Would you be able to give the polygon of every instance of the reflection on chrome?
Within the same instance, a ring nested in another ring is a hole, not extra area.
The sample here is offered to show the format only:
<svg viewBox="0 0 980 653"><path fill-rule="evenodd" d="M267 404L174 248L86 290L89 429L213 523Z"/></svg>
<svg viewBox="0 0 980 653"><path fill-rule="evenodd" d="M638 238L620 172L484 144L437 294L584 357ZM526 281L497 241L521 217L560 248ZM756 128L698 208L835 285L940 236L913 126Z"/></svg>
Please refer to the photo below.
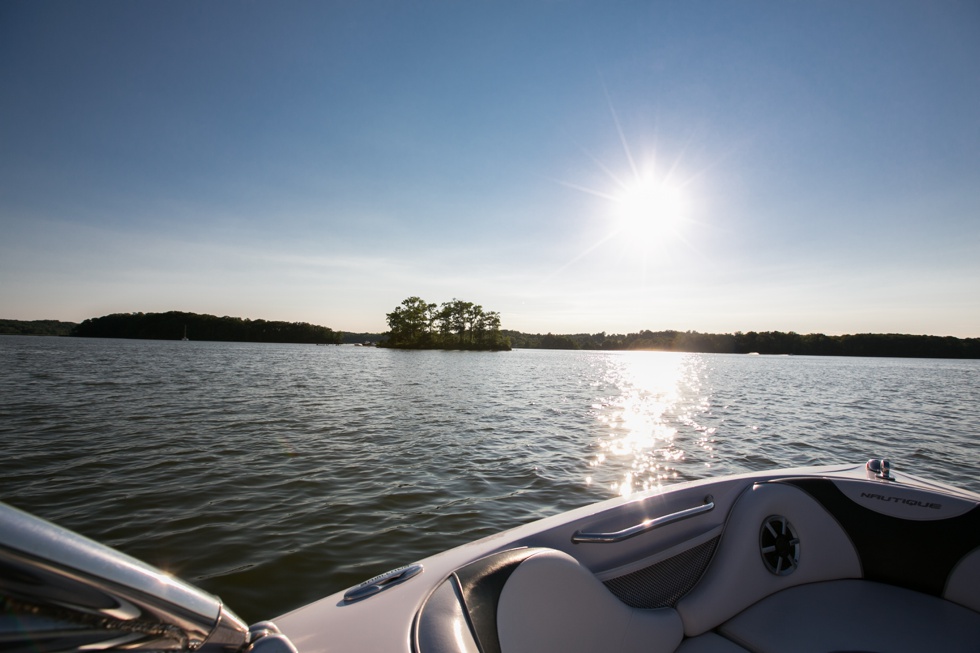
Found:
<svg viewBox="0 0 980 653"><path fill-rule="evenodd" d="M0 634L4 650L169 651L196 651L203 653L295 653L295 647L268 621L250 630L220 600L121 553L11 507L0 503Z"/></svg>
<svg viewBox="0 0 980 653"><path fill-rule="evenodd" d="M601 385L597 389L602 394L592 406L594 416L601 426L602 434L596 444L597 450L589 463L594 472L585 478L588 485L611 473L617 474L608 486L612 492L625 496L634 492L654 490L679 479L675 464L685 460L686 453L678 439L679 428L698 434L693 444L712 456L715 429L701 426L696 419L709 409L709 402L701 383L705 365L703 358L695 355L658 352L635 352L606 358L608 366Z"/></svg>

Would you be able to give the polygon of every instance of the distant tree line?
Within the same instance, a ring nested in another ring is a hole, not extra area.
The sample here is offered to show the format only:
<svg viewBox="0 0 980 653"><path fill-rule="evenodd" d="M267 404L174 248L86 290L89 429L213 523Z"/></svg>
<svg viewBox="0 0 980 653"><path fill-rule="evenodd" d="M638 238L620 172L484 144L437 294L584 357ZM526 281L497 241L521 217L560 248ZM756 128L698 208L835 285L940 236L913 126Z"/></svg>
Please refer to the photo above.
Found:
<svg viewBox="0 0 980 653"><path fill-rule="evenodd" d="M569 350L584 349L597 349L602 348L584 344L586 338L592 338L587 334L576 334L576 336L547 334L532 334L511 330L504 330L503 334L510 339L512 347L522 349L565 349Z"/></svg>
<svg viewBox="0 0 980 653"><path fill-rule="evenodd" d="M178 312L114 314L86 320L80 324L51 320L31 321L0 319L0 335L59 335L64 336L181 339L186 326L188 339L255 342L338 343L376 343L386 340L385 346L403 348L506 349L511 347L541 349L646 350L710 353L745 353L841 356L946 358L980 359L980 339L900 334L859 334L835 336L772 331L725 334L713 334L694 331L643 331L626 334L532 334L500 329L500 313L484 311L481 306L457 300L438 306L412 296L387 315L390 332L349 334L306 323L276 322Z"/></svg>
<svg viewBox="0 0 980 653"><path fill-rule="evenodd" d="M861 334L834 336L819 334L798 334L794 332L737 332L733 334L713 334L694 331L653 331L645 330L636 333L607 335L606 333L557 335L549 333L544 335L505 331L514 346L521 348L611 350L650 350L707 353L746 353L839 356L944 358L980 359L980 338L963 338L899 334Z"/></svg>
<svg viewBox="0 0 980 653"><path fill-rule="evenodd" d="M70 335L80 337L180 340L185 336L190 340L285 343L340 344L343 335L329 328L302 322L288 322L232 317L171 311L164 313L119 313L88 319L79 324L71 331Z"/></svg>
<svg viewBox="0 0 980 653"><path fill-rule="evenodd" d="M0 335L32 335L55 336L67 336L77 324L72 322L66 322L54 320L37 320L31 321L0 319Z"/></svg>
<svg viewBox="0 0 980 653"><path fill-rule="evenodd" d="M389 329L386 340L379 344L385 347L411 349L456 349L501 351L511 349L510 341L501 333L501 320L498 312L486 311L480 305L457 299L438 305L414 296L406 299L387 316Z"/></svg>

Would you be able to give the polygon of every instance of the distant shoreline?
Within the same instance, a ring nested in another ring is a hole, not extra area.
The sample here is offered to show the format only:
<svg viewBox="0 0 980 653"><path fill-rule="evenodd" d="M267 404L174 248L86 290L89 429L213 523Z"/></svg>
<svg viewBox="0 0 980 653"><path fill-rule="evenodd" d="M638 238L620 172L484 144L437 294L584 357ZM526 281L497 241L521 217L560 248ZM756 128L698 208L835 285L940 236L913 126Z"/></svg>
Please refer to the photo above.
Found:
<svg viewBox="0 0 980 653"><path fill-rule="evenodd" d="M793 332L752 332L727 334L669 331L643 331L627 334L531 334L504 329L514 348L610 351L668 351L694 353L710 353L836 356L969 359L980 359L980 338L899 334L853 334L837 336L818 334L799 335ZM51 336L76 336L79 323L50 320L18 320L0 319L0 335ZM385 341L386 334L341 332L306 324L309 328L324 329L318 332L324 339L306 339L308 343L335 344L376 343ZM200 332L191 340L204 340L256 342L255 338L242 339L205 337ZM167 335L161 339L181 340L182 328ZM249 319L249 323L272 325L306 323L283 323ZM323 341L329 333L334 335L328 342ZM134 337L105 335L99 337Z"/></svg>
<svg viewBox="0 0 980 653"><path fill-rule="evenodd" d="M0 335L21 335L44 336L68 336L73 328L77 326L77 323L52 320L37 320L31 321L4 319L0 319Z"/></svg>

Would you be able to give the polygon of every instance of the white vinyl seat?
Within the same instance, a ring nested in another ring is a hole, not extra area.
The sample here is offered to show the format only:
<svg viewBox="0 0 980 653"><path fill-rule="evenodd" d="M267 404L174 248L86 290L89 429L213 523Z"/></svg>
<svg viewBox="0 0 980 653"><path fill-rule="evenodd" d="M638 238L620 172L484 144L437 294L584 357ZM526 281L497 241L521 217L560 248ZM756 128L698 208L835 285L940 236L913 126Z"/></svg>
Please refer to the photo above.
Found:
<svg viewBox="0 0 980 653"><path fill-rule="evenodd" d="M835 519L816 501L800 489L788 485L762 484L748 489L736 502L727 521L724 533L713 560L697 586L676 604L688 637L695 637L713 629L762 599L793 586L827 580L862 577L861 566L855 549ZM760 548L760 527L767 518L774 515L785 517L797 530L802 549L797 570L784 575L773 574L764 564Z"/></svg>
<svg viewBox="0 0 980 653"><path fill-rule="evenodd" d="M734 504L714 558L696 587L676 604L687 636L676 653L825 653L829 651L886 651L900 653L918 653L931 650L980 652L980 615L976 588L980 580L980 549L973 549L952 565L941 593L924 591L867 578L852 533L814 495L789 483L764 483L749 487ZM772 546L765 533L773 519L784 525L792 524L792 534L783 538L780 547ZM925 537L922 527L915 541L941 549L950 539ZM773 568L767 556L775 549L788 560L791 568ZM840 493L842 504L829 504L842 509L852 530L856 519L848 512L851 500ZM950 533L949 527L936 520L937 533ZM935 555L924 548L922 556Z"/></svg>
<svg viewBox="0 0 980 653"><path fill-rule="evenodd" d="M824 653L828 651L887 651L895 653L919 653L936 649L946 652L980 652L980 614L941 598L890 585L863 580L839 580L797 586L772 595L745 610L718 628L719 634L755 653Z"/></svg>
<svg viewBox="0 0 980 653"><path fill-rule="evenodd" d="M948 600L957 603L974 611L980 612L980 566L980 546L962 559L956 567L947 582L943 596Z"/></svg>
<svg viewBox="0 0 980 653"><path fill-rule="evenodd" d="M592 573L567 554L554 550L543 549L526 559L514 570L501 591L497 614L498 634L502 653L541 653L552 651L566 653L608 651L619 653L673 653L683 639L683 628L679 615L671 608L648 610L629 607L616 598Z"/></svg>

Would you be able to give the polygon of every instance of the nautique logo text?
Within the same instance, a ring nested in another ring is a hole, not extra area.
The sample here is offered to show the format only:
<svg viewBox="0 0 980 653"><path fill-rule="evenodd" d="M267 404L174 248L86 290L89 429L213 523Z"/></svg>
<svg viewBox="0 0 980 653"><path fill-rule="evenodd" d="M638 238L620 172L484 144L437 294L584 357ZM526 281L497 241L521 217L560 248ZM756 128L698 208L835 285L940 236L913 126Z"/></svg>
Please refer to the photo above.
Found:
<svg viewBox="0 0 980 653"><path fill-rule="evenodd" d="M940 509L942 504L919 501L920 500L891 496L886 496L879 494L862 492L860 497L864 498L873 499L890 503L896 503L925 508L936 509Z"/></svg>

